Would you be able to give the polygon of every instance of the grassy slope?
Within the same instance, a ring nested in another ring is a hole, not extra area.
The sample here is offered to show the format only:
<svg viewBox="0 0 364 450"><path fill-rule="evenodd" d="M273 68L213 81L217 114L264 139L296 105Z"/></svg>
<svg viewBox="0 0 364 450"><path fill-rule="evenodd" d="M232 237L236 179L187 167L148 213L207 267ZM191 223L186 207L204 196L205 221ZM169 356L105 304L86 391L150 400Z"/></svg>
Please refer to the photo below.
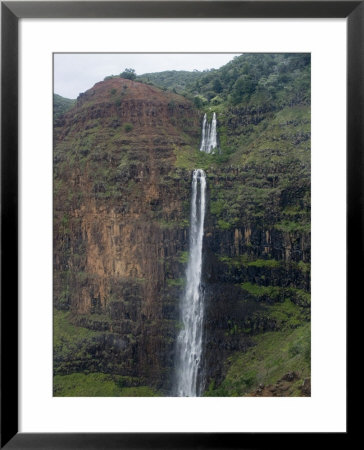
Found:
<svg viewBox="0 0 364 450"><path fill-rule="evenodd" d="M146 386L128 387L123 387L122 385L124 377L99 373L92 373L88 374L80 373L73 373L69 375L56 375L54 378L54 396L81 397L153 397L159 395L151 388Z"/></svg>
<svg viewBox="0 0 364 450"><path fill-rule="evenodd" d="M156 396L159 394L148 386L135 386L131 385L138 381L128 377L113 375L97 372L89 373L72 373L65 375L55 375L53 389L55 396L99 396L103 397L116 396ZM102 333L78 326L74 326L71 321L71 313L54 309L54 359L60 363L79 360L82 361L92 357L88 351L89 345L95 337L100 336Z"/></svg>
<svg viewBox="0 0 364 450"><path fill-rule="evenodd" d="M308 323L293 330L289 329L273 332L269 332L253 337L255 346L251 347L246 353L236 353L229 358L227 362L228 369L226 377L220 386L216 388L211 384L205 394L207 396L243 396L249 394L260 384L274 384L286 374L295 371L300 375L300 379L293 383L292 387L291 396L301 396L299 388L302 384L302 378L310 376L310 324Z"/></svg>
<svg viewBox="0 0 364 450"><path fill-rule="evenodd" d="M209 155L187 146L175 149L177 167L191 170L196 167L204 168L213 182L214 172L224 167L238 167L240 172L244 177L244 181L226 189L210 181L211 199L211 213L217 217L217 226L222 229L229 229L259 220L264 222L283 232L310 232L310 106L298 105L294 107L286 107L269 115L269 117L258 124L250 126L250 131L243 135L244 126L232 133L226 126L233 114L229 109L221 110L219 131L221 144L221 154ZM284 208L279 207L283 192L289 199L289 204ZM268 205L274 210L274 220L266 215L269 210Z"/></svg>
<svg viewBox="0 0 364 450"><path fill-rule="evenodd" d="M56 119L73 107L75 105L76 101L75 99L71 99L65 98L57 94L53 94L53 109L54 119Z"/></svg>

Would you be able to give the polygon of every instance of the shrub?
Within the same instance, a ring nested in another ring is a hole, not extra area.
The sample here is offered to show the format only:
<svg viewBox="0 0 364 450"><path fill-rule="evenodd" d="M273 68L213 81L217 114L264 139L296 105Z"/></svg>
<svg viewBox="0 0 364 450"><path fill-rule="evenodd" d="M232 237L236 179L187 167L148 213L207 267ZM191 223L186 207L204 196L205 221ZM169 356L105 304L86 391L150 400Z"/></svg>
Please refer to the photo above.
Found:
<svg viewBox="0 0 364 450"><path fill-rule="evenodd" d="M130 68L126 68L121 74L120 72L120 77L123 78L131 80L135 80L136 79L136 75L135 70Z"/></svg>
<svg viewBox="0 0 364 450"><path fill-rule="evenodd" d="M124 131L128 133L129 132L133 130L133 125L130 123L125 123L124 126Z"/></svg>

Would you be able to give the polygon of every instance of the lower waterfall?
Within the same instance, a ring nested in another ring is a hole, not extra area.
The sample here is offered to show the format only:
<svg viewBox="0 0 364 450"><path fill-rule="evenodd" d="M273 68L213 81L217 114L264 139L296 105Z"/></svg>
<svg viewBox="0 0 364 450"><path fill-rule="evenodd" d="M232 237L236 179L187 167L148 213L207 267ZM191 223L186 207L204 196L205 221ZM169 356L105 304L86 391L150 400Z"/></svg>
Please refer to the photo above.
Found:
<svg viewBox="0 0 364 450"><path fill-rule="evenodd" d="M183 326L177 338L177 357L176 361L177 377L177 381L176 392L178 397L191 397L200 395L199 389L198 376L201 361L202 347L202 329L204 312L203 297L203 293L201 288L202 256L205 208L206 174L201 168L193 171L191 201L190 233L188 265L186 271L186 285L184 295L181 302L181 310L180 314L181 320Z"/></svg>

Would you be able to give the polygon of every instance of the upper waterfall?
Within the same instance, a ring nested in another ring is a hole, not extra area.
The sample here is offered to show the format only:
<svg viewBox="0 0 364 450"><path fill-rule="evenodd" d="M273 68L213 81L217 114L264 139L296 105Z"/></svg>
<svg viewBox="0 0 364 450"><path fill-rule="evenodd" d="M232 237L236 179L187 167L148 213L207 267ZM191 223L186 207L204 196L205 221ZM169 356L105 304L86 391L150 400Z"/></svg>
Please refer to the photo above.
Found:
<svg viewBox="0 0 364 450"><path fill-rule="evenodd" d="M218 147L217 140L217 122L216 115L215 111L210 125L207 119L207 114L205 113L203 118L202 129L202 133L200 151L211 154L215 152L213 151Z"/></svg>

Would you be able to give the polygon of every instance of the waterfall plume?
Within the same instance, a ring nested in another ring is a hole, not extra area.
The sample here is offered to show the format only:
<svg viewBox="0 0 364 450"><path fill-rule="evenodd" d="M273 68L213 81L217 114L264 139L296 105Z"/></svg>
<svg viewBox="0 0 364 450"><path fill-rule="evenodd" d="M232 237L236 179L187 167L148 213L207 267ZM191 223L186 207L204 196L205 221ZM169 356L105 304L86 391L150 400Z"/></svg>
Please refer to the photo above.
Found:
<svg viewBox="0 0 364 450"><path fill-rule="evenodd" d="M217 140L217 123L216 114L215 111L210 125L207 119L207 114L204 115L202 126L201 141L200 151L207 153L214 153L216 148L218 147Z"/></svg>
<svg viewBox="0 0 364 450"><path fill-rule="evenodd" d="M205 206L206 177L205 173L201 168L193 171L191 199L190 233L189 246L189 255L186 273L186 285L184 295L181 302L181 309L180 313L181 321L183 326L177 338L177 396L199 396L198 374L200 366L202 351L202 330L204 310L203 299L203 293L201 287L202 261L203 234L204 228Z"/></svg>

